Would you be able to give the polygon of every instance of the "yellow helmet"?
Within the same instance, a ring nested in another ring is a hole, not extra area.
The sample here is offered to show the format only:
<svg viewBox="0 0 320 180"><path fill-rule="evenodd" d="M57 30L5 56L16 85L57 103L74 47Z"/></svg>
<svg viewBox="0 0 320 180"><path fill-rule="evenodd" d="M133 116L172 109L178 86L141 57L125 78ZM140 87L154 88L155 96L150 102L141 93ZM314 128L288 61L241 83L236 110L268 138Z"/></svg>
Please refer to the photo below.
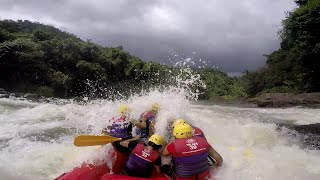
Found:
<svg viewBox="0 0 320 180"><path fill-rule="evenodd" d="M151 142L152 142L157 145L163 146L165 143L164 139L159 135L157 134L155 134L151 136L148 141Z"/></svg>
<svg viewBox="0 0 320 180"><path fill-rule="evenodd" d="M193 128L188 124L181 124L176 126L175 126L173 130L173 134L175 138L179 139L184 138L188 138L193 136Z"/></svg>
<svg viewBox="0 0 320 180"><path fill-rule="evenodd" d="M132 110L128 107L130 106L124 105L119 105L118 107L118 111L119 113L123 113L126 114L130 112Z"/></svg>
<svg viewBox="0 0 320 180"><path fill-rule="evenodd" d="M183 124L189 124L183 119L177 119L173 122L172 127L173 128L178 125Z"/></svg>
<svg viewBox="0 0 320 180"><path fill-rule="evenodd" d="M158 103L154 103L153 105L152 103L151 110L154 111L159 111L160 109L160 105Z"/></svg>

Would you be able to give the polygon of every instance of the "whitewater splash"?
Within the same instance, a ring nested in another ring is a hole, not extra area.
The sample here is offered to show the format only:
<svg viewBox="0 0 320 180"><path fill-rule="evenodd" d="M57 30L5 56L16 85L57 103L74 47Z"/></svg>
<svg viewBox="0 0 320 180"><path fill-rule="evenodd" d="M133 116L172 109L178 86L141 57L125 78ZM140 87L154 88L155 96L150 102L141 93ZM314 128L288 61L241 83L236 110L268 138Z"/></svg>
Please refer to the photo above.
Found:
<svg viewBox="0 0 320 180"><path fill-rule="evenodd" d="M109 161L106 152L112 146L108 145L102 148L92 147L73 147L73 138L82 133L100 134L101 129L106 126L108 120L117 113L116 108L118 104L127 103L133 110L131 117L136 118L154 102L160 103L161 109L156 126L156 131L161 134L167 134L167 121L173 118L186 118L193 124L201 128L212 145L224 157L224 165L216 173L217 179L225 180L244 179L248 180L253 179L282 179L318 179L320 174L320 151L310 150L302 148L299 141L285 135L287 130L278 130L277 125L271 122L266 123L265 119L289 121L293 123L306 124L319 120L320 111L316 109L300 109L296 108L280 109L265 109L230 107L213 105L209 103L193 102L187 99L184 93L176 91L153 91L141 96L136 96L124 101L113 101L97 100L81 105L71 102L64 105L35 103L9 99L0 99L0 139L1 143L0 150L0 175L6 179L53 179L62 173L80 165L84 162ZM300 120L296 122L298 116Z"/></svg>
<svg viewBox="0 0 320 180"><path fill-rule="evenodd" d="M97 100L88 102L82 105L71 102L64 105L34 103L30 102L10 99L0 99L0 138L1 144L0 159L2 163L0 165L0 175L8 175L7 179L14 177L29 179L52 179L61 173L70 170L74 167L80 165L84 162L94 163L98 161L104 162L109 160L106 151L111 147L110 145L99 149L95 147L86 147L78 148L73 146L73 141L74 137L80 134L100 134L102 129L108 125L108 120L118 113L116 108L120 104L128 104L132 109L131 118L138 119L141 113L146 110L150 109L152 103L156 102L160 104L162 110L159 114L159 120L156 126L156 132L165 135L167 130L166 126L167 120L179 117L185 117L184 113L186 109L190 109L190 104L184 92L173 89L168 93L162 93L158 91L153 91L140 96L135 96L127 100L112 101L102 100Z"/></svg>
<svg viewBox="0 0 320 180"><path fill-rule="evenodd" d="M297 108L279 109L266 109L231 107L214 105L210 102L196 102L199 92L195 87L203 86L200 77L187 67L181 70L180 75L174 77L177 85L165 88L161 91L155 90L149 90L130 97L112 101L98 99L81 104L68 99L64 104L46 103L37 103L12 99L0 99L0 178L8 180L23 179L27 180L36 179L53 179L65 172L69 171L85 162L94 164L106 162L111 163L111 159L107 152L111 149L111 144L101 147L75 147L72 142L76 136L82 134L100 134L102 129L108 125L108 121L117 113L117 105L126 104L132 108L131 118L138 119L141 113L149 109L152 103L159 103L161 107L156 124L156 132L168 138L168 122L176 118L185 118L192 124L202 129L211 145L221 154L224 160L224 165L214 174L217 180L280 180L303 179L318 180L320 175L320 152L316 150L309 150L304 148L295 136L288 136L291 132L287 128L280 129L275 123L281 121L296 124L308 124L320 121L320 109L301 109ZM182 66L191 63L188 59Z"/></svg>

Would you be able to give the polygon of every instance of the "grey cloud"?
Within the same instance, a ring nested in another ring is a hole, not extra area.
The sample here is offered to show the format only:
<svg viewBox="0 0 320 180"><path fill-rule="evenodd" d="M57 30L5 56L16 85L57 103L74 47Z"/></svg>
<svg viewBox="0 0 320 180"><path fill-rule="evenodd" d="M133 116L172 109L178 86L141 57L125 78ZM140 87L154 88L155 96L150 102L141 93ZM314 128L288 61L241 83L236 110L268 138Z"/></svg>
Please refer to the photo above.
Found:
<svg viewBox="0 0 320 180"><path fill-rule="evenodd" d="M280 47L277 32L281 26L280 22L285 16L285 12L293 9L295 5L292 0L231 0L227 1L209 0L164 0L160 1L150 0L114 0L102 1L94 0L90 1L84 0L66 0L48 1L0 0L0 18L28 19L54 25L64 30L74 33L84 39L89 38L100 44L108 46L122 46L131 53L146 60L157 60L169 64L173 64L177 61L192 56L196 62L201 58L207 61L208 67L217 66L222 70L228 72L240 72L246 69L253 70L264 65L265 61L263 54L267 54Z"/></svg>

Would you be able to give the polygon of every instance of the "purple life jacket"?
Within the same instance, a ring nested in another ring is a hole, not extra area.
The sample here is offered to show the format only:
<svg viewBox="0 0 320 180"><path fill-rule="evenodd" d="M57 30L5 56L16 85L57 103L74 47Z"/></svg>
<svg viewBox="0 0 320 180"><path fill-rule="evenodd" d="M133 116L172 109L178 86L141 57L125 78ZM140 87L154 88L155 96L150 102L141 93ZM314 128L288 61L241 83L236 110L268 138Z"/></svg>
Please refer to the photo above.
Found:
<svg viewBox="0 0 320 180"><path fill-rule="evenodd" d="M139 143L133 150L126 164L126 171L130 176L143 177L148 177L151 175L152 171L153 165L159 157L160 155L157 151L149 150L148 150L144 144L145 143Z"/></svg>
<svg viewBox="0 0 320 180"><path fill-rule="evenodd" d="M108 131L112 137L122 138L124 140L132 138L131 131L132 131L132 127L131 123L126 117L122 116L122 117L115 119L117 118L112 118L113 121L111 126L107 128L109 129Z"/></svg>
<svg viewBox="0 0 320 180"><path fill-rule="evenodd" d="M209 154L209 148L211 147L205 139L201 137L195 136L191 137L193 138L187 138L177 139L172 142L174 146L176 151L173 155L173 159L175 171L175 173L177 177L186 178L199 174L209 169L209 166L207 158Z"/></svg>

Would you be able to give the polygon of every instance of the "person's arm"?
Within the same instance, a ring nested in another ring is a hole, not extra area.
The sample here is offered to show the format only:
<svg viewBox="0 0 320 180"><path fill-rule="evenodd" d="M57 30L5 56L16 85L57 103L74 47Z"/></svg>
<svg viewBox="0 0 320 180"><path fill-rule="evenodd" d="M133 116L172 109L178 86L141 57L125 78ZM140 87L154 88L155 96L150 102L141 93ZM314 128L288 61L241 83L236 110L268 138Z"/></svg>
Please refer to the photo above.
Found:
<svg viewBox="0 0 320 180"><path fill-rule="evenodd" d="M130 139L126 140L126 141L130 142L134 141L138 141L140 138L140 136L135 136L137 137L134 137Z"/></svg>
<svg viewBox="0 0 320 180"><path fill-rule="evenodd" d="M149 135L153 135L155 132L155 121L156 123L155 118L154 118L150 121L149 130Z"/></svg>
<svg viewBox="0 0 320 180"><path fill-rule="evenodd" d="M109 133L107 128L103 128L101 132L101 134L105 135L109 135L110 137L110 133Z"/></svg>
<svg viewBox="0 0 320 180"><path fill-rule="evenodd" d="M217 166L221 166L223 163L223 159L220 154L215 151L211 146L209 150L209 155L215 159L217 163Z"/></svg>
<svg viewBox="0 0 320 180"><path fill-rule="evenodd" d="M175 146L171 143L169 143L164 149L163 147L162 154L161 152L162 156L167 156L172 155L175 150L174 147Z"/></svg>
<svg viewBox="0 0 320 180"><path fill-rule="evenodd" d="M160 173L161 169L160 170L161 162L161 156L159 156L153 166L155 167L157 173Z"/></svg>
<svg viewBox="0 0 320 180"><path fill-rule="evenodd" d="M167 149L167 147L165 147L162 152L162 155L165 156L169 156L170 154Z"/></svg>
<svg viewBox="0 0 320 180"><path fill-rule="evenodd" d="M133 120L134 124L133 122L133 125L141 129L145 129L147 126L146 119L144 118L142 118L138 121Z"/></svg>
<svg viewBox="0 0 320 180"><path fill-rule="evenodd" d="M161 169L160 170L160 166L156 165L154 165L155 168L157 173L160 173Z"/></svg>
<svg viewBox="0 0 320 180"><path fill-rule="evenodd" d="M134 138L123 141L122 140L119 144L124 147L129 148L129 146L134 145L132 144L136 144L134 146L137 144L138 144L138 139L139 141L140 137L134 137ZM133 143L134 142L135 142L137 143Z"/></svg>

